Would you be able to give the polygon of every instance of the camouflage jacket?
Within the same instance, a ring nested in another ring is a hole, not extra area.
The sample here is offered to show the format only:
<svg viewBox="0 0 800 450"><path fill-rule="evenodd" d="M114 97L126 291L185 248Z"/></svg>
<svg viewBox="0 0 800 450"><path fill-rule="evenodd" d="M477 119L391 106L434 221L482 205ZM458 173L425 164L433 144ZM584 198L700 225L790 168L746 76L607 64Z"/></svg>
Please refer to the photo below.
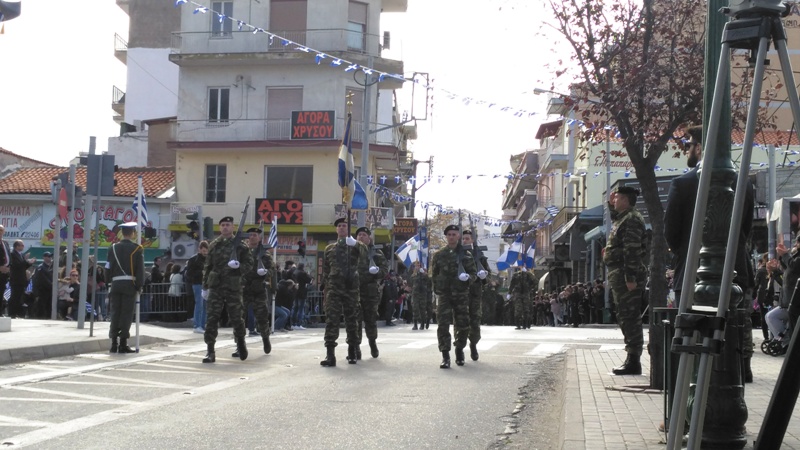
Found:
<svg viewBox="0 0 800 450"><path fill-rule="evenodd" d="M632 207L619 213L613 223L607 244L604 250L603 261L611 270L622 269L627 282L635 282L638 275L646 271L645 264L645 250L644 243L645 225L643 217L635 208Z"/></svg>
<svg viewBox="0 0 800 450"><path fill-rule="evenodd" d="M345 243L345 238L340 238L336 243L330 244L325 248L323 260L323 283L326 289L350 290L359 288L359 268L363 266L368 266L368 249L363 243L357 242L352 248Z"/></svg>
<svg viewBox="0 0 800 450"><path fill-rule="evenodd" d="M434 292L438 294L449 294L455 292L465 292L469 289L469 284L476 279L476 268L474 259L471 253L458 244L454 250L447 246L439 250L433 255L431 263L431 275ZM469 276L468 282L459 280L459 261L464 270Z"/></svg>
<svg viewBox="0 0 800 450"><path fill-rule="evenodd" d="M358 270L359 282L362 287L372 284L377 285L379 281L383 280L388 273L388 264L386 259L382 252L375 249L374 245L367 246L367 257L359 261L364 263L359 265ZM378 274L370 274L369 269L373 264L379 268Z"/></svg>
<svg viewBox="0 0 800 450"><path fill-rule="evenodd" d="M240 264L239 269L231 269L228 265L233 251L234 237L226 238L219 236L209 244L209 250L206 260L203 273L203 289L208 289L223 288L236 291L240 290L242 286L241 281L241 275L249 272L253 267L253 257L250 251L244 242L240 242L236 255Z"/></svg>
<svg viewBox="0 0 800 450"><path fill-rule="evenodd" d="M511 280L509 287L509 292L512 296L517 295L523 296L528 295L534 295L536 291L538 282L535 277L531 272L520 270L513 274Z"/></svg>
<svg viewBox="0 0 800 450"><path fill-rule="evenodd" d="M272 257L267 249L263 249L262 245L260 242L258 246L249 250L253 259L252 269L242 274L242 282L245 293L260 294L265 292L265 287L264 283L268 280L273 267ZM262 266L268 271L264 276L258 275L257 271ZM263 251L261 258L261 264L259 264L258 255L260 251Z"/></svg>
<svg viewBox="0 0 800 450"><path fill-rule="evenodd" d="M426 274L418 271L411 277L410 282L412 290L412 297L416 299L416 298L425 299L429 297L431 293L432 289L432 283L430 277Z"/></svg>

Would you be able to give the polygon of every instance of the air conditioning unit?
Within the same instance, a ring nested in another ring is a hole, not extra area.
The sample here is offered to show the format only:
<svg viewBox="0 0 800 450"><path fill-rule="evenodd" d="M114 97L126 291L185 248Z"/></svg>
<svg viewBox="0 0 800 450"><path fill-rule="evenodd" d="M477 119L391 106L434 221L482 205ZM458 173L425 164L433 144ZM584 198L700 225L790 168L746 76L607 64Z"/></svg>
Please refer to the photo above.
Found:
<svg viewBox="0 0 800 450"><path fill-rule="evenodd" d="M180 260L184 260L188 259L196 253L197 242L193 240L183 240L172 242L171 247L171 255L173 259Z"/></svg>
<svg viewBox="0 0 800 450"><path fill-rule="evenodd" d="M563 244L557 244L554 249L554 261L570 261L570 246ZM174 253L173 256L174 258Z"/></svg>

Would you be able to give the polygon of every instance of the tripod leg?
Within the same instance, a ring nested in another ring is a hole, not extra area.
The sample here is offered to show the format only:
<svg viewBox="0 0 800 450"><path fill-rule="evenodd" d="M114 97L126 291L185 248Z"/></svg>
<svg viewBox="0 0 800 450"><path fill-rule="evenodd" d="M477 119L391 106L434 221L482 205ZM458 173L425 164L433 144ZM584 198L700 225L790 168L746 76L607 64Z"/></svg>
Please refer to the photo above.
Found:
<svg viewBox="0 0 800 450"><path fill-rule="evenodd" d="M787 93L795 124L800 124L800 100L795 83L791 62L788 52L785 37L783 39L774 41L774 45L779 55L782 72ZM780 24L782 30L782 24Z"/></svg>
<svg viewBox="0 0 800 450"><path fill-rule="evenodd" d="M686 272L689 276L684 278L683 294L681 299L679 313L681 314L691 309L693 298L695 274L697 270L702 231L702 225L705 219L706 208L711 177L711 170L706 170L701 173L694 214L689 247L687 253ZM695 360L695 356L685 353L681 355L670 417L667 450L677 450L681 449L689 390ZM730 44L724 41L721 48L720 57L710 115L707 136L705 140L703 158L703 167L711 167L716 151L716 142L722 108L730 72ZM694 336L683 336L681 330L676 329L675 338L682 338L682 345L689 345L694 343Z"/></svg>

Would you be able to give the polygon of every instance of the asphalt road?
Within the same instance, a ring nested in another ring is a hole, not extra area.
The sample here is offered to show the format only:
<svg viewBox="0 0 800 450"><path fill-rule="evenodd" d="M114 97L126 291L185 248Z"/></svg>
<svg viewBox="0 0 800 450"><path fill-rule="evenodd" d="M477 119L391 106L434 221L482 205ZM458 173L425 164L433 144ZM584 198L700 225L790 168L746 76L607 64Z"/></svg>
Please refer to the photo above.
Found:
<svg viewBox="0 0 800 450"><path fill-rule="evenodd" d="M346 364L346 344L338 347L336 368L320 368L319 361L325 354L321 328L274 335L271 355L262 354L259 338L248 338L250 357L244 362L229 357L233 347L229 332L219 338L216 364L201 364L206 349L201 340L144 348L140 354L123 356L95 353L2 367L0 371L0 443L4 448L81 449L105 448L134 449L166 448L173 449L226 448L317 449L435 448L440 449L549 448L558 431L564 351L569 347L592 346L616 350L622 347L619 330L606 328L537 328L517 331L509 327L484 327L480 360L446 370L439 369L440 355L437 349L435 330L412 331L406 326L379 329L380 358L370 358L366 340L362 349L365 359L354 365ZM548 423L546 428L536 427L538 419Z"/></svg>

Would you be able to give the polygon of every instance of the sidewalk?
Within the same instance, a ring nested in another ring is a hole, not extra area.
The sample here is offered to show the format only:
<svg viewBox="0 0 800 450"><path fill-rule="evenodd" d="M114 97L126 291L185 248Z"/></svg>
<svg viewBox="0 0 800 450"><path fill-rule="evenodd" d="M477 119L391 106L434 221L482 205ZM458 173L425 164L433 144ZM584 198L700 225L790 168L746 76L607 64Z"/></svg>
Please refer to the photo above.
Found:
<svg viewBox="0 0 800 450"><path fill-rule="evenodd" d="M642 358L643 376L613 376L610 371L626 358L623 350L608 351L575 349L567 352L567 374L565 390L564 427L563 450L597 450L601 449L664 450L667 435L658 431L658 426L663 419L664 399L662 392L639 389L624 389L623 386L646 386L649 382L649 358ZM760 351L761 338L757 338L756 349L751 364L755 382L745 385L745 400L748 410L746 426L748 433L745 449L752 449L765 414L784 359L767 355ZM796 407L780 449L800 449L800 413Z"/></svg>

